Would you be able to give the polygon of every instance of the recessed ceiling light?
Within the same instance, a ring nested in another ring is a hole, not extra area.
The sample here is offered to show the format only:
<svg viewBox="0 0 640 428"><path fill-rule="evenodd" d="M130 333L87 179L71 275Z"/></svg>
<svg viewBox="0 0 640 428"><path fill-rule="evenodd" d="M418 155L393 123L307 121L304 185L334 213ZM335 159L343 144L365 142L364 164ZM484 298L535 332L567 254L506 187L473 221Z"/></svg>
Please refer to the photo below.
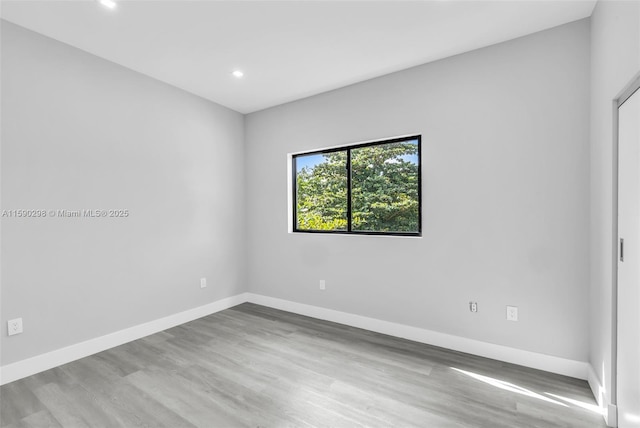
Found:
<svg viewBox="0 0 640 428"><path fill-rule="evenodd" d="M115 1L113 0L99 0L99 3L105 7L111 9L115 9L117 5Z"/></svg>
<svg viewBox="0 0 640 428"><path fill-rule="evenodd" d="M245 75L244 74L241 70L234 70L232 73L233 76L237 78L241 78Z"/></svg>

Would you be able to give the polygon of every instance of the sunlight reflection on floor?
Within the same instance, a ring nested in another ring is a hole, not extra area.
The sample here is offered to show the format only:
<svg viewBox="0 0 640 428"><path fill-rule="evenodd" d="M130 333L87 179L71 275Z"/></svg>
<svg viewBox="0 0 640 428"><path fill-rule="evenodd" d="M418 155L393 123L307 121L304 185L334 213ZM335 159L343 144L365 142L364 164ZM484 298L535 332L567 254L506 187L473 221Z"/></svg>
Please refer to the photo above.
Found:
<svg viewBox="0 0 640 428"><path fill-rule="evenodd" d="M532 391L509 382L504 381L453 367L450 367L451 369L475 379L501 389L530 397L535 398L558 405L565 407L570 407L564 403L568 403L579 408L584 409L603 416L605 410L601 408L596 404L588 403L554 394L546 392L543 395ZM550 397L556 398L554 399L548 397Z"/></svg>
<svg viewBox="0 0 640 428"><path fill-rule="evenodd" d="M451 366L451 369L468 376L472 378L504 390L524 395L555 404L559 406L570 407L562 401L600 415L604 415L604 410L600 408L597 404L585 403L581 401L546 392L542 395L512 383L460 369ZM555 398L555 400L550 398L549 397Z"/></svg>
<svg viewBox="0 0 640 428"><path fill-rule="evenodd" d="M582 402L578 400L573 399L564 397L551 393L545 392L545 394L553 397L567 402L573 405L583 409L588 410L597 414L604 415L604 409L602 409L596 404L591 404Z"/></svg>
<svg viewBox="0 0 640 428"><path fill-rule="evenodd" d="M451 367L451 369L475 379L479 380L488 384L504 390L535 398L561 406L568 407L567 405L563 403L544 396L509 382L503 381L490 377L459 369Z"/></svg>

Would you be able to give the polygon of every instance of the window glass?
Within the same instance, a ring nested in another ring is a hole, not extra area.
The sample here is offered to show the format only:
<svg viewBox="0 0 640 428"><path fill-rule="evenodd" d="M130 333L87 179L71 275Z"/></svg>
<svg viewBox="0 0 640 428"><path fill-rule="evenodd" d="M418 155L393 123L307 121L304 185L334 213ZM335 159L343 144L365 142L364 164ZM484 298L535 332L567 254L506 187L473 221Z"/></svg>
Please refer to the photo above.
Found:
<svg viewBox="0 0 640 428"><path fill-rule="evenodd" d="M322 154L313 154L296 157L296 206L297 228L301 230L347 230L347 170L346 166L347 152L342 151Z"/></svg>
<svg viewBox="0 0 640 428"><path fill-rule="evenodd" d="M379 142L359 144L336 149L293 155L294 189L294 232L324 232L364 234L421 235L421 136L412 136Z"/></svg>
<svg viewBox="0 0 640 428"><path fill-rule="evenodd" d="M418 150L418 141L414 140L351 149L351 173L352 229L356 231L399 232L415 232L419 231Z"/></svg>

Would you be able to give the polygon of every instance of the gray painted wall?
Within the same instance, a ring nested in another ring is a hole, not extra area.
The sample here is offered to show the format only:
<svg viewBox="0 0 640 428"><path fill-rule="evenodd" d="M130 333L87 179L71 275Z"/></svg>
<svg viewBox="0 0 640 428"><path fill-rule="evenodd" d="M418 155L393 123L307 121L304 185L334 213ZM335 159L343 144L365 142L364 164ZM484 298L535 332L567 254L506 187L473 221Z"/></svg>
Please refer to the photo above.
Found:
<svg viewBox="0 0 640 428"><path fill-rule="evenodd" d="M2 320L23 317L25 332L8 338L3 324L1 339L3 365L218 300L245 290L243 275L244 152L243 115L2 20L2 209L102 209L119 208L131 210L128 219L90 219L84 218L2 219ZM209 287L200 289L199 277L208 277Z"/></svg>
<svg viewBox="0 0 640 428"><path fill-rule="evenodd" d="M589 21L585 20L246 116L239 114L106 61L2 21L2 209L126 208L132 213L125 219L2 219L2 320L23 316L26 333L1 339L3 365L214 301L247 290L271 296L586 362L588 349L587 325L589 240ZM410 133L423 134L424 228L423 238L366 237L294 234L287 233L287 153ZM504 312L507 304L520 306L520 322L506 322ZM480 312L472 315L466 306L471 299L479 302ZM199 289L201 276L209 277L209 288ZM318 279L327 280L327 291L318 290Z"/></svg>
<svg viewBox="0 0 640 428"><path fill-rule="evenodd" d="M596 6L591 19L591 148L591 220L590 235L591 239L590 348L590 362L604 387L605 400L610 403L611 379L613 375L611 361L612 335L612 275L617 266L613 262L613 254L617 249L613 247L612 229L613 221L613 100L640 70L640 2L600 1Z"/></svg>
<svg viewBox="0 0 640 428"><path fill-rule="evenodd" d="M249 291L261 294L580 361L588 360L589 214L589 20L583 20L540 33L248 115L245 126L247 162L248 267ZM287 153L419 132L423 137L423 238L414 238L304 234L288 234ZM505 305L520 306L520 322L505 321ZM479 312L472 315L467 307L470 300L479 302ZM319 291L318 280L326 279L327 290Z"/></svg>

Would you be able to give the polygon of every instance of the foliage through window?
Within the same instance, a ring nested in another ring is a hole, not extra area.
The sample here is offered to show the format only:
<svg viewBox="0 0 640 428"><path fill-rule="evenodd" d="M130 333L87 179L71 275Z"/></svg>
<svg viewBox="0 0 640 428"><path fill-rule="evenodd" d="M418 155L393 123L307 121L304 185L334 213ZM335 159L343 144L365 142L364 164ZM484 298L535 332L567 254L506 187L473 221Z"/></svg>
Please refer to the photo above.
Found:
<svg viewBox="0 0 640 428"><path fill-rule="evenodd" d="M292 159L293 169L293 202L294 232L325 232L366 234L421 235L421 139L419 135L378 142L362 144L327 150L294 155Z"/></svg>

